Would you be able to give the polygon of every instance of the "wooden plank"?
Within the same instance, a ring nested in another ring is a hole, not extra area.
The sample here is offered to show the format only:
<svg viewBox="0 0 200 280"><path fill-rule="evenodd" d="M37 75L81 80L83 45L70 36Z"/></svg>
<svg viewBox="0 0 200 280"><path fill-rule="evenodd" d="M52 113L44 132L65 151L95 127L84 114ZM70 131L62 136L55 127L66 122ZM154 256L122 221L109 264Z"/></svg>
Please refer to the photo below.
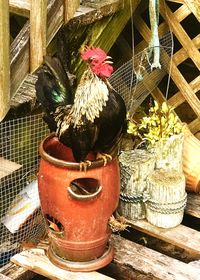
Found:
<svg viewBox="0 0 200 280"><path fill-rule="evenodd" d="M191 87L187 82L173 61L173 59L172 58L171 67L171 76L174 81L181 92L185 99L189 104L198 117L200 116L200 102L198 98L194 92L193 91Z"/></svg>
<svg viewBox="0 0 200 280"><path fill-rule="evenodd" d="M194 134L197 134L195 133L199 132L200 128L200 118L197 118L194 120L190 123L189 123L188 127L189 126L190 131Z"/></svg>
<svg viewBox="0 0 200 280"><path fill-rule="evenodd" d="M71 18L73 18L74 15L77 9L80 5L80 0L72 0L74 1L68 0L64 0L64 20L66 24Z"/></svg>
<svg viewBox="0 0 200 280"><path fill-rule="evenodd" d="M36 276L36 274L35 273L24 268L13 263L9 262L9 263L0 268L0 273L1 273L6 276L13 280L29 280Z"/></svg>
<svg viewBox="0 0 200 280"><path fill-rule="evenodd" d="M97 21L98 21L107 16L110 16L118 11L123 7L122 2L123 1L117 0L115 2L110 4L109 2L98 8L99 9L83 6L80 5L79 9L77 10L73 18L67 24L69 28L79 28L77 27L88 25ZM53 38L56 33L63 24L63 12L64 12L61 0L56 0L58 1L56 7L55 4L53 9L50 9L54 12L54 16L52 17L52 21L49 22L47 31L47 44L49 44ZM61 2L60 6L58 3Z"/></svg>
<svg viewBox="0 0 200 280"><path fill-rule="evenodd" d="M10 56L11 58L11 95L14 96L19 88L21 84L29 72L29 39L30 23L31 22L27 21L23 28L13 42L11 46ZM121 6L120 1L117 1L115 5L110 5L108 4L103 7L97 12L97 10L92 8L88 8L82 7L75 15L73 19L69 22L72 26L76 25L80 25L81 20L83 24L89 24L106 16L117 11ZM64 22L63 21L63 0L53 0L48 2L47 13L47 46L52 40L55 35Z"/></svg>
<svg viewBox="0 0 200 280"><path fill-rule="evenodd" d="M21 165L11 161L5 159L1 157L0 158L0 179L10 174L15 171L21 167Z"/></svg>
<svg viewBox="0 0 200 280"><path fill-rule="evenodd" d="M0 66L1 64L0 71L0 105L1 103L0 110L0 122L4 118L7 113L9 109L10 97L10 68L9 47L9 5L8 0L1 0L0 3L0 40L1 44L0 51Z"/></svg>
<svg viewBox="0 0 200 280"><path fill-rule="evenodd" d="M189 264L195 267L200 269L200 260L196 260L198 261L191 261Z"/></svg>
<svg viewBox="0 0 200 280"><path fill-rule="evenodd" d="M31 73L35 71L43 62L43 58L46 54L46 32L47 10L47 0L33 0L31 1L30 22L30 71Z"/></svg>
<svg viewBox="0 0 200 280"><path fill-rule="evenodd" d="M184 249L190 253L196 255L200 257L200 232L197 231L183 225L180 225L174 228L168 229L159 228L153 225L152 225L145 220L140 220L136 221L128 221L129 224L134 228L145 233L172 244L175 245L180 248Z"/></svg>
<svg viewBox="0 0 200 280"><path fill-rule="evenodd" d="M36 100L35 89L35 85L37 78L35 75L29 74L28 74L22 85L20 87L15 96L12 98L10 104L12 110L13 107L13 109L23 105L26 106L24 107L29 106L30 110L32 111L32 110L35 106Z"/></svg>
<svg viewBox="0 0 200 280"><path fill-rule="evenodd" d="M39 274L49 278L49 279L60 280L58 279L67 280L94 280L92 279L99 280L109 280L113 279L97 272L72 272L61 269L50 262L45 253L44 249L32 248L34 249L26 250L24 251L19 254L16 255L11 258L11 261L18 265L22 266Z"/></svg>
<svg viewBox="0 0 200 280"><path fill-rule="evenodd" d="M168 101L168 103L172 106L176 108L177 107L182 104L185 100L185 98L182 93L182 92L179 91L173 95ZM194 80L189 83L189 85L191 88L193 92L194 93L198 92L200 89L200 76L197 76Z"/></svg>
<svg viewBox="0 0 200 280"><path fill-rule="evenodd" d="M188 55L185 49L183 48L182 48L176 52L173 57L175 64L178 65L185 61L188 57ZM192 40L196 48L199 49L200 47L200 34L199 34L194 38L192 39L194 40Z"/></svg>
<svg viewBox="0 0 200 280"><path fill-rule="evenodd" d="M11 13L15 13L21 16L29 17L31 5L31 0L9 0L9 8Z"/></svg>
<svg viewBox="0 0 200 280"><path fill-rule="evenodd" d="M184 1L188 7L195 16L200 23L200 0L184 0Z"/></svg>
<svg viewBox="0 0 200 280"><path fill-rule="evenodd" d="M186 5L183 5L178 8L177 9L177 10L173 12L174 15L179 22L183 21L183 20L191 14L191 12Z"/></svg>
<svg viewBox="0 0 200 280"><path fill-rule="evenodd" d="M184 4L184 0L167 0L168 2L172 2L182 4Z"/></svg>
<svg viewBox="0 0 200 280"><path fill-rule="evenodd" d="M22 82L25 78L26 76L29 72L29 31L30 29L29 22L27 22L22 29L11 45L10 50L10 56L11 60L10 64L11 78L11 99L13 95L14 96L17 90L20 86Z"/></svg>
<svg viewBox="0 0 200 280"><path fill-rule="evenodd" d="M4 275L0 273L0 280L11 280L11 278Z"/></svg>
<svg viewBox="0 0 200 280"><path fill-rule="evenodd" d="M117 265L129 268L130 272L134 270L142 274L151 277L147 279L155 279L166 280L173 280L177 279L182 280L200 280L200 269L167 256L145 247L125 239L119 236L113 236L115 251L114 263L119 264Z"/></svg>
<svg viewBox="0 0 200 280"><path fill-rule="evenodd" d="M187 203L185 210L185 214L186 213L190 215L195 217L200 218L200 194L198 194L188 193L187 202Z"/></svg>

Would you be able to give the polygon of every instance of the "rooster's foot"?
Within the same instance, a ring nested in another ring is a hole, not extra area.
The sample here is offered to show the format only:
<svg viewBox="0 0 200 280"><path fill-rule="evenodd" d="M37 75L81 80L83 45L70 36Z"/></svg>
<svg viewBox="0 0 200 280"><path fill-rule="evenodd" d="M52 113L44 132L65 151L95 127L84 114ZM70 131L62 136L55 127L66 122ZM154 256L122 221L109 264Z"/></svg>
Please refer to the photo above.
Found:
<svg viewBox="0 0 200 280"><path fill-rule="evenodd" d="M79 167L80 165L80 169L78 170L86 172L88 167L91 166L92 162L88 160L80 162Z"/></svg>
<svg viewBox="0 0 200 280"><path fill-rule="evenodd" d="M103 159L104 165L105 167L106 165L108 161L108 160L112 160L112 156L108 154L104 153L97 153L96 159Z"/></svg>

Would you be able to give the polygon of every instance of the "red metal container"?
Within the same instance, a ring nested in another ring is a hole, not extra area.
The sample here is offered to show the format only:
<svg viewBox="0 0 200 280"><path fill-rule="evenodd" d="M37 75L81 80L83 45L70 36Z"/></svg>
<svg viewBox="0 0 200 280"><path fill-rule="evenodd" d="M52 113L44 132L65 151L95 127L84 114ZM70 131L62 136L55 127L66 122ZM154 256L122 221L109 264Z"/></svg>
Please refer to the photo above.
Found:
<svg viewBox="0 0 200 280"><path fill-rule="evenodd" d="M93 160L87 171L80 171L80 164L75 162L70 149L60 143L57 137L50 135L40 144L40 153L41 157L38 182L40 199L42 210L49 228L48 233L49 233L50 245L48 253L50 260L57 265L63 268L74 271L88 271L95 270L108 264L113 259L113 249L111 244L109 244L110 230L108 223L110 217L115 210L118 204L120 188L120 184L119 169L117 160L108 161L107 165L103 167L103 160L94 160L94 156L91 154L88 159Z"/></svg>

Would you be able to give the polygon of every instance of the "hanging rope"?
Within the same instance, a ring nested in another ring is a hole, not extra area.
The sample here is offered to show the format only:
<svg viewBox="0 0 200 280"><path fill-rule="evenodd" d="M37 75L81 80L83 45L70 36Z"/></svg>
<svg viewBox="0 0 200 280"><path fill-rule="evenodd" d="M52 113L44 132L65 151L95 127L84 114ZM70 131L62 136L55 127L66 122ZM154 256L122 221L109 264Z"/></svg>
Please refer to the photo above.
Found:
<svg viewBox="0 0 200 280"><path fill-rule="evenodd" d="M160 45L158 32L159 18L159 0L149 0L149 14L150 18L151 34L151 38L149 46L151 49L152 47L153 61L151 65L151 69L157 68L161 69L160 58Z"/></svg>

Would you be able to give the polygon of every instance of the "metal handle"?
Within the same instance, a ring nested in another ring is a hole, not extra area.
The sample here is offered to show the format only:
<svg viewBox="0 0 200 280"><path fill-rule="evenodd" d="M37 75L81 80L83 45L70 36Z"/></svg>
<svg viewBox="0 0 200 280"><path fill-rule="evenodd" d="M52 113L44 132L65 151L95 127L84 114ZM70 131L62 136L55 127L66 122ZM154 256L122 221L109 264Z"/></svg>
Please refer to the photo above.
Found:
<svg viewBox="0 0 200 280"><path fill-rule="evenodd" d="M81 201L85 201L92 200L99 196L102 190L102 186L98 186L98 188L94 193L81 195L82 194L78 194L73 191L71 186L68 187L68 192L71 197L71 198Z"/></svg>

